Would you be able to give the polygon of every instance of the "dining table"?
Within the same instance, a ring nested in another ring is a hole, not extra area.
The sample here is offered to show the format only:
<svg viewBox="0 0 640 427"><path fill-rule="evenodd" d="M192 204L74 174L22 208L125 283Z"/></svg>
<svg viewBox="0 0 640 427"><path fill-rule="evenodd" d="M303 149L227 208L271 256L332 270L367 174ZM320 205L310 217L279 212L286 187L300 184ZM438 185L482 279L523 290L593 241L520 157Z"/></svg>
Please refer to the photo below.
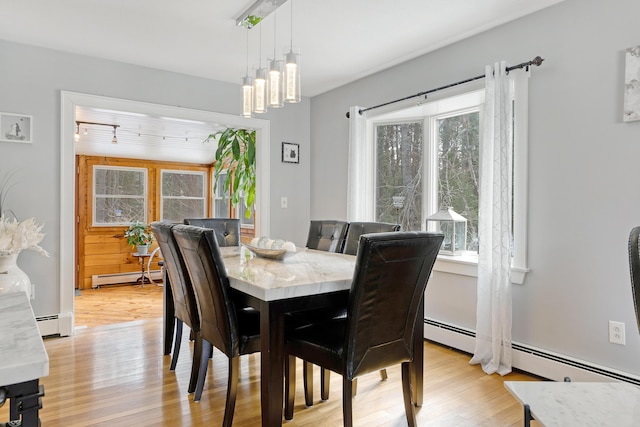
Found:
<svg viewBox="0 0 640 427"><path fill-rule="evenodd" d="M245 247L220 247L231 289L236 289L241 301L260 311L261 408L262 426L281 426L283 417L285 341L285 313L339 306L346 306L356 264L356 256L302 248L298 248L283 259L275 259L257 256ZM414 353L411 368L411 379L414 405L421 406L423 401L423 348L424 316L417 315L414 335ZM172 301L170 286L165 285L164 308L164 343L165 355L170 353L174 326ZM418 313L424 313L423 300Z"/></svg>

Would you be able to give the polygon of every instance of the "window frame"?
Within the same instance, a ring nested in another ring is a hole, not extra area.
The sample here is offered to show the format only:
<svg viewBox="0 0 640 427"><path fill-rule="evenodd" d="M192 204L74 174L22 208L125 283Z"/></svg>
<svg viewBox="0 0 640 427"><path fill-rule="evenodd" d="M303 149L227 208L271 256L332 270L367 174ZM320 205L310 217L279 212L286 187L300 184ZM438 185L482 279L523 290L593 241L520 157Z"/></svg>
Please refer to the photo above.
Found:
<svg viewBox="0 0 640 427"><path fill-rule="evenodd" d="M417 105L405 103L392 110L387 110L376 115L366 115L366 158L374 160L368 162L366 173L374 183L377 178L375 161L376 141L376 126L385 124L424 120L423 153L425 157L423 194L425 209L423 209L422 228L426 229L426 216L437 211L437 147L434 141L434 134L437 130L434 125L436 119L473 110L479 110L481 124L484 118L482 103L484 99L484 82L476 82L435 94L429 100ZM510 73L514 87L513 111L514 117L513 176L513 218L514 253L512 258L511 281L515 284L523 284L529 270L527 253L528 205L528 80L531 72L524 70L515 70ZM474 252L465 252L461 255L449 255L439 254L433 270L466 276L477 277L478 255ZM482 101L474 107L469 104L455 108L456 98L461 99L474 93L481 94ZM367 204L368 217L375 218L375 187ZM428 115L418 114L417 110L426 111L433 107L433 113ZM482 144L482 132L480 132L480 144Z"/></svg>
<svg viewBox="0 0 640 427"><path fill-rule="evenodd" d="M91 185L92 190L92 214L91 227L114 227L131 225L133 222L97 223L96 218L97 209L96 202L98 196L96 192L96 174L98 170L106 170L104 169L127 171L142 172L144 178L142 199L144 200L143 223L147 223L148 219L148 205L149 201L148 196L149 176L147 168L137 167L118 166L106 165L92 165L92 179L93 181ZM124 196L124 198L141 198L138 196Z"/></svg>
<svg viewBox="0 0 640 427"><path fill-rule="evenodd" d="M159 189L159 212L161 220L165 220L164 211L164 203L165 199L188 199L192 200L201 199L203 202L203 210L201 217L207 217L207 198L208 174L203 171L195 171L175 169L160 169ZM202 195L200 198L196 197L183 197L165 196L163 191L164 183L163 176L164 178L165 173L185 175L200 175L203 179Z"/></svg>

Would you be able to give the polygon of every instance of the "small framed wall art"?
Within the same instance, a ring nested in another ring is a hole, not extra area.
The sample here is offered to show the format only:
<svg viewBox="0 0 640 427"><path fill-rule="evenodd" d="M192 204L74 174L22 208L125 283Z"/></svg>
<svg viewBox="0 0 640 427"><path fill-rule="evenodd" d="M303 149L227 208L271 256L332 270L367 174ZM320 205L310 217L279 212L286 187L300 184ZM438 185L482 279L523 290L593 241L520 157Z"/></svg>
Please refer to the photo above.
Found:
<svg viewBox="0 0 640 427"><path fill-rule="evenodd" d="M295 143L282 142L282 163L299 163L299 144Z"/></svg>
<svg viewBox="0 0 640 427"><path fill-rule="evenodd" d="M0 112L0 141L5 142L30 143L32 142L32 116L17 114Z"/></svg>

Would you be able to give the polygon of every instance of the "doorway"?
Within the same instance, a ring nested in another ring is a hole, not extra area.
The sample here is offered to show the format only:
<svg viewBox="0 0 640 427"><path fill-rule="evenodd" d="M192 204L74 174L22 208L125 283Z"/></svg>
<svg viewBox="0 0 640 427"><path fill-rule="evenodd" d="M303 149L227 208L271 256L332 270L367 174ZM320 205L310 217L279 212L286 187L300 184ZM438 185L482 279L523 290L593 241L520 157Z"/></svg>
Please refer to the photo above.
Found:
<svg viewBox="0 0 640 427"><path fill-rule="evenodd" d="M75 263L75 224L77 220L75 210L75 192L76 184L75 163L76 147L74 141L74 135L76 131L76 107L82 106L99 110L122 112L153 117L169 117L174 119L216 123L224 127L236 127L256 129L256 169L258 174L256 196L256 235L269 235L270 223L269 203L270 151L270 126L268 120L252 118L248 119L228 114L134 101L63 91L61 95L61 158L60 162L61 184L60 233L59 273L59 295L60 309L58 319L58 330L61 336L72 335L74 326Z"/></svg>

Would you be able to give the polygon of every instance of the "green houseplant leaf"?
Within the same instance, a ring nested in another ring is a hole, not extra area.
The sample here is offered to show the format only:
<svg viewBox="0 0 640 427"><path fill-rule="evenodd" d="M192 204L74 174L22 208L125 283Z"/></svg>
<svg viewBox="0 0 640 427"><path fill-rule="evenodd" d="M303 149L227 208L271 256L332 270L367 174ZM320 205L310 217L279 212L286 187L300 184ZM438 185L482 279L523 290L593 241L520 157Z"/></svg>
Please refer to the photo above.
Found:
<svg viewBox="0 0 640 427"><path fill-rule="evenodd" d="M228 128L222 131L209 135L205 141L217 140L218 146L216 150L214 169L214 191L217 190L219 174L226 172L226 178L222 184L224 193L228 194L234 207L238 205L240 198L244 196L245 216L249 218L255 201L256 181L256 164L255 157L256 149L255 144L256 130Z"/></svg>

